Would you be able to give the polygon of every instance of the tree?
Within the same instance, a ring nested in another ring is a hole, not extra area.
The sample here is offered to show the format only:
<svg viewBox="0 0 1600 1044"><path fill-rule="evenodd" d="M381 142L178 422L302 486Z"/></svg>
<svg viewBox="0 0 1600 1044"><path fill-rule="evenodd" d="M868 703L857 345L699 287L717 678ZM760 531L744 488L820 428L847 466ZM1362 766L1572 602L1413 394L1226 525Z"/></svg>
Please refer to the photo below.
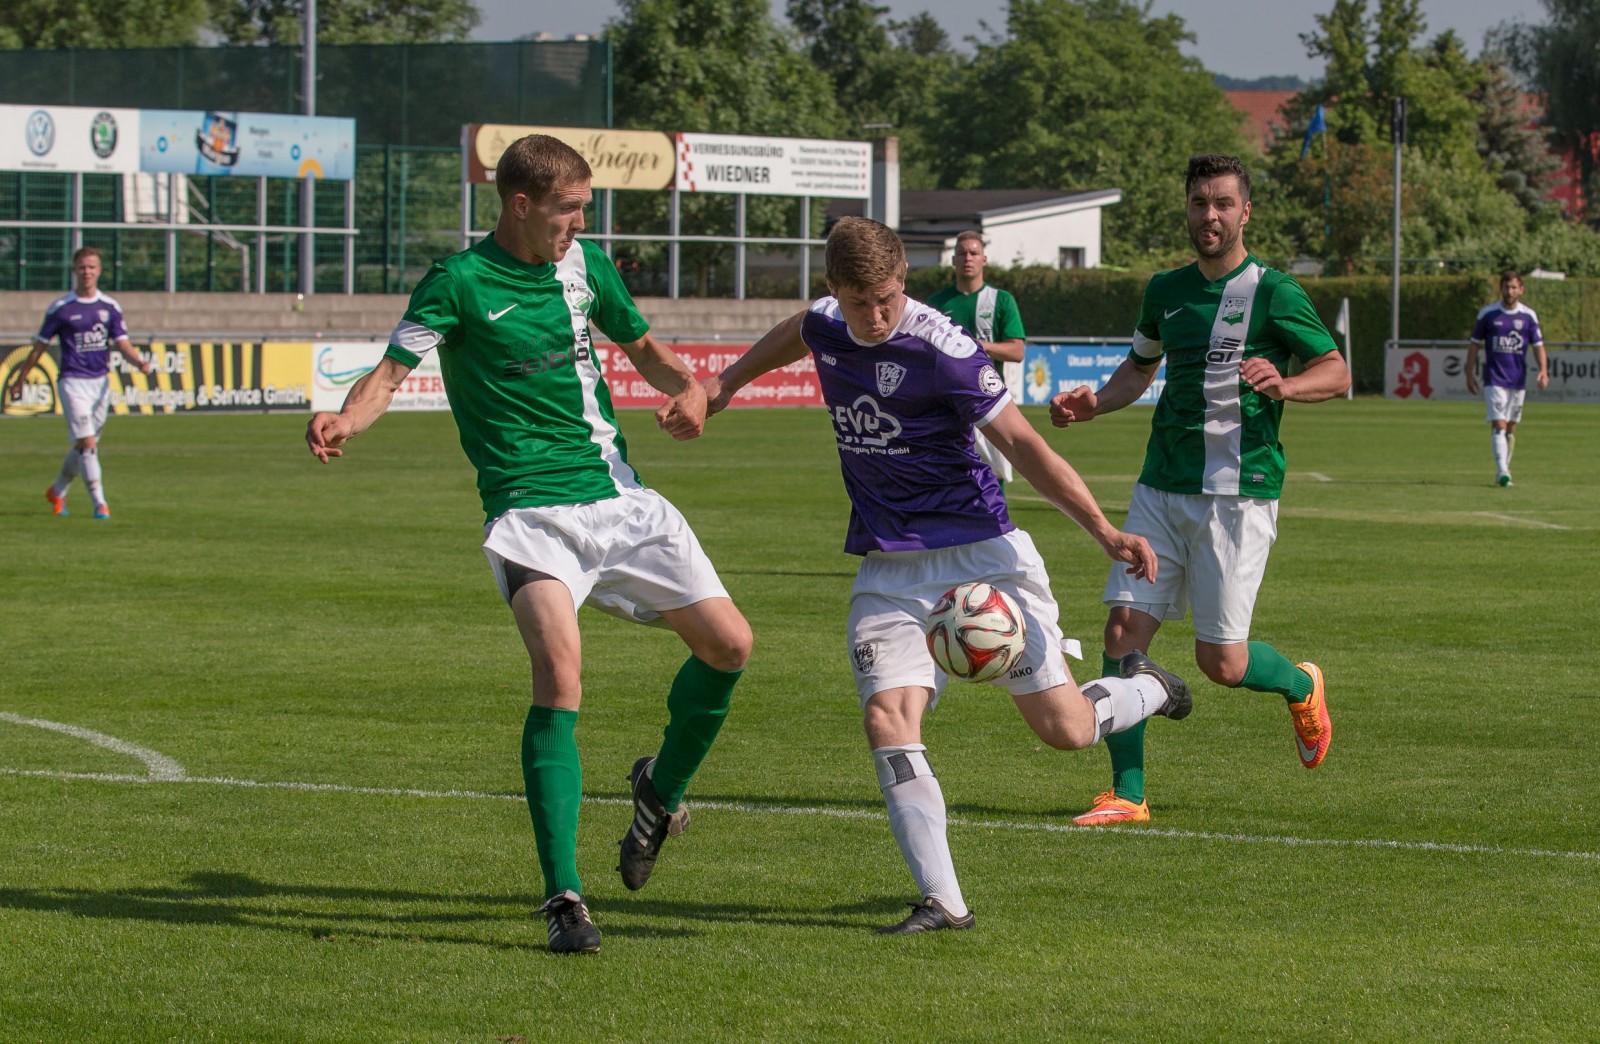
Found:
<svg viewBox="0 0 1600 1044"><path fill-rule="evenodd" d="M1549 195L1557 183L1556 173L1561 165L1548 147L1543 134L1534 125L1534 114L1523 105L1523 92L1502 61L1491 57L1487 63L1482 86L1473 99L1480 106L1478 122L1478 152L1500 188L1512 195L1528 213L1536 213L1556 205Z"/></svg>
<svg viewBox="0 0 1600 1044"><path fill-rule="evenodd" d="M317 0L318 42L329 44L380 44L466 41L481 19L473 0ZM209 0L211 7L210 27L229 45L275 44L296 46L303 38L304 0Z"/></svg>
<svg viewBox="0 0 1600 1044"><path fill-rule="evenodd" d="M207 18L207 0L128 0L113 7L87 0L8 0L0 6L0 49L117 48L190 46L198 43Z"/></svg>
<svg viewBox="0 0 1600 1044"><path fill-rule="evenodd" d="M788 0L787 13L812 64L831 79L845 135L853 138L895 135L900 139L901 184L906 187L933 187L930 150L925 131L937 105L939 88L954 75L958 61L948 45L948 36L926 12L902 24L885 20L888 9L860 0Z"/></svg>
<svg viewBox="0 0 1600 1044"><path fill-rule="evenodd" d="M1517 72L1523 74L1545 94L1545 121L1560 142L1572 150L1579 160L1584 194L1589 201L1600 197L1600 6L1592 0L1540 0L1551 18L1548 25L1534 26L1519 23L1503 28L1499 35ZM1600 225L1600 208L1590 207L1587 220Z"/></svg>
<svg viewBox="0 0 1600 1044"><path fill-rule="evenodd" d="M1149 17L1146 5L1119 0L1010 0L1005 33L980 44L969 69L944 91L930 138L942 144L933 161L940 188L1122 189L1124 202L1107 210L1103 235L1106 260L1118 264L1191 255L1182 220L1182 174L1189 155L1204 152L1249 153L1239 115L1198 60L1182 55L1180 45L1193 39L1177 16Z"/></svg>
<svg viewBox="0 0 1600 1044"><path fill-rule="evenodd" d="M621 16L606 27L614 51L616 123L633 129L805 137L841 137L842 123L828 77L793 48L790 37L773 22L767 0L620 0ZM681 198L684 233L727 234L733 230L733 196L705 193ZM700 297L726 291L732 249L724 244L689 244L681 247L684 266L697 274ZM748 233L759 236L793 236L798 232L795 202L777 197L753 197L747 204ZM667 226L667 198L664 194L627 192L617 194L619 223L631 232L664 231ZM659 244L628 245L627 252L647 267L661 268ZM824 213L814 209L812 234L820 231ZM805 296L809 288L794 286L786 296Z"/></svg>

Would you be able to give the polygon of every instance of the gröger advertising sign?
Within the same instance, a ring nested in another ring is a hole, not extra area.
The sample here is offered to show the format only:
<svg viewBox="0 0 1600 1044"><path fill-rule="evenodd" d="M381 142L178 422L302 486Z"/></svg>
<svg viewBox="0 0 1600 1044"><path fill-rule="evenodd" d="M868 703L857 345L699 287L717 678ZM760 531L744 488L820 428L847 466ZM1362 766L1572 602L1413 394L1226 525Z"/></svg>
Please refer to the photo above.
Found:
<svg viewBox="0 0 1600 1044"><path fill-rule="evenodd" d="M658 190L671 186L674 174L672 140L663 132L490 124L469 124L465 129L466 176L469 183L493 183L496 164L507 147L516 140L529 134L545 134L563 141L584 156L594 174L592 188Z"/></svg>

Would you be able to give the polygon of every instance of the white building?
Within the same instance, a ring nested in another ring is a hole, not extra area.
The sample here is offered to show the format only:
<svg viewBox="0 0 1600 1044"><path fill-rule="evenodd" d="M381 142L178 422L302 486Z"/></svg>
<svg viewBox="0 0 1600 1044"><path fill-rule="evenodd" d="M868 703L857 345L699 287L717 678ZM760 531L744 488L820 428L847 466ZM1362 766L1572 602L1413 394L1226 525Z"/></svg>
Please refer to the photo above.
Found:
<svg viewBox="0 0 1600 1044"><path fill-rule="evenodd" d="M984 235L989 263L998 266L1034 265L1065 269L1098 267L1101 263L1101 221L1103 209L1122 201L1120 188L1067 193L1048 190L955 190L905 191L900 194L898 227L912 269L950 265L957 234L974 229Z"/></svg>

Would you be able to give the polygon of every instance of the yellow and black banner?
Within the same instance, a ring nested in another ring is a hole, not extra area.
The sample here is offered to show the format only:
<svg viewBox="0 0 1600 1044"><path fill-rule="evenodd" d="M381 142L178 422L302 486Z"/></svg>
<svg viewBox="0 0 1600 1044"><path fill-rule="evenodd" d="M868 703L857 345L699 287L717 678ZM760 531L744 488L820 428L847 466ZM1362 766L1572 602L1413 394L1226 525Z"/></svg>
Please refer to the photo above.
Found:
<svg viewBox="0 0 1600 1044"><path fill-rule="evenodd" d="M151 343L138 349L149 354L155 365L151 374L145 375L114 351L110 373L111 412L117 415L213 412L309 411L311 407L310 381L312 345L308 342L268 342ZM31 344L10 350L0 349L0 387L14 392L0 398L0 416L62 414L56 383L59 376L57 347L52 346L19 389L12 389L14 375L32 351Z"/></svg>

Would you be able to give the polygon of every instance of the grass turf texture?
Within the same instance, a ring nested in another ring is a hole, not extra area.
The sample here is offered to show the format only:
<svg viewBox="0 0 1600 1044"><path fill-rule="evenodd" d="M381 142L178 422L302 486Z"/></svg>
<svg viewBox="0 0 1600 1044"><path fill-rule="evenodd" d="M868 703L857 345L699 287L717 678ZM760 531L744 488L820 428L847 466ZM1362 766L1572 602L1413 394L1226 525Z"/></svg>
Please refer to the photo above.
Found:
<svg viewBox="0 0 1600 1044"><path fill-rule="evenodd" d="M1152 652L1195 684L1195 715L1150 726L1150 829L1063 830L1109 778L1105 753L1042 750L998 689L954 686L924 731L955 821L950 836L977 930L899 939L872 936L915 896L887 826L861 729L841 631L855 560L839 552L847 511L821 411L736 411L695 444L672 444L642 412L623 416L635 463L686 512L756 631L757 649L721 739L690 791L695 823L668 845L648 890L628 894L611 868L627 820L626 769L658 744L666 685L684 655L675 638L585 611L585 793L578 859L605 948L597 959L547 955L517 756L527 697L527 661L479 551L477 499L447 416L392 414L326 468L304 452L301 416L113 418L103 450L113 521L92 522L80 483L68 519L51 517L41 495L66 446L60 419L0 423L0 513L7 535L0 595L0 712L95 730L176 759L191 783L75 778L67 774L143 775L139 760L65 735L0 720L0 1039L904 1039L1588 1038L1600 1017L1600 784L1587 741L1600 731L1595 631L1600 468L1594 411L1571 405L1530 409L1509 490L1496 489L1479 406L1362 401L1290 408L1284 431L1292 467L1255 635L1326 669L1337 732L1328 761L1313 774L1299 768L1281 700L1204 683L1193 666L1188 622L1166 625ZM1097 664L1105 562L1091 542L1019 482L1011 504L1050 564L1065 626ZM1139 466L1149 413L1133 410L1047 437L1077 465L1116 522ZM244 781L445 792L454 796L250 787Z"/></svg>

